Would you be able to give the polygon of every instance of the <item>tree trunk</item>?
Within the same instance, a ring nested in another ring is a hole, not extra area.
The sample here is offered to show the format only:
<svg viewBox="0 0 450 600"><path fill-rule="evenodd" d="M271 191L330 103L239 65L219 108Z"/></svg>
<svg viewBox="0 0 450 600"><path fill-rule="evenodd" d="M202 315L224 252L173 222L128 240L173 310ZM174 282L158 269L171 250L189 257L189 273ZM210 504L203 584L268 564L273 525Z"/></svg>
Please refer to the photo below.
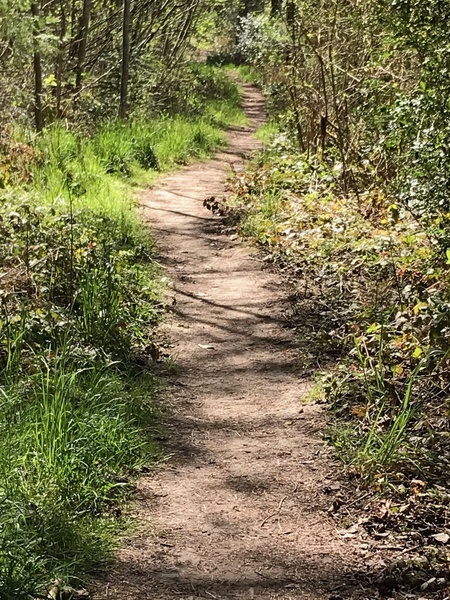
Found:
<svg viewBox="0 0 450 600"><path fill-rule="evenodd" d="M83 5L83 12L79 23L78 38L78 47L77 58L76 73L75 92L79 93L81 89L82 83L83 71L86 54L90 18L91 10L92 0L84 0Z"/></svg>
<svg viewBox="0 0 450 600"><path fill-rule="evenodd" d="M252 7L252 3L251 0L243 0L240 7L239 13L239 17L247 17L251 11Z"/></svg>
<svg viewBox="0 0 450 600"><path fill-rule="evenodd" d="M129 67L130 63L130 31L131 9L131 0L124 0L123 17L122 54L121 79L119 115L121 119L126 119L127 115L128 101Z"/></svg>
<svg viewBox="0 0 450 600"><path fill-rule="evenodd" d="M39 9L37 3L31 3L31 12L34 18L33 29L33 33L34 51L33 55L34 77L34 110L36 130L39 132L42 131L43 124L42 107L42 96L43 92L42 71L41 56L37 38L39 31L39 25L38 21L39 15Z"/></svg>
<svg viewBox="0 0 450 600"><path fill-rule="evenodd" d="M286 6L286 18L287 22L290 27L294 26L295 22L296 10L296 6L294 0L289 0Z"/></svg>
<svg viewBox="0 0 450 600"><path fill-rule="evenodd" d="M55 90L56 110L56 115L59 120L62 115L61 107L62 91L63 66L64 60L64 43L67 27L65 9L63 1L60 0L60 24L58 48L57 61L56 59L55 72L56 86Z"/></svg>
<svg viewBox="0 0 450 600"><path fill-rule="evenodd" d="M271 0L271 16L274 17L278 16L281 14L282 4L282 0Z"/></svg>

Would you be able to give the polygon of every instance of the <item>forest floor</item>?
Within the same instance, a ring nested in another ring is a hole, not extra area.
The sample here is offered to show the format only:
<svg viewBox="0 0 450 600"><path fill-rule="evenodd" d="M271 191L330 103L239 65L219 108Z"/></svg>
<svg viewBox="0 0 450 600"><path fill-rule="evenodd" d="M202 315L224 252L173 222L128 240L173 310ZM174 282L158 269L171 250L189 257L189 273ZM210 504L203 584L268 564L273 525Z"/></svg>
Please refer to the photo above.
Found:
<svg viewBox="0 0 450 600"><path fill-rule="evenodd" d="M140 479L132 513L140 524L136 532L126 540L116 562L98 586L95 598L172 600L252 598L269 599L338 599L379 597L377 592L366 587L375 558L359 538L341 533L343 525L329 511L334 495L345 482L340 476L342 468L320 436L326 415L321 407L304 401L312 382L302 377L302 357L289 323L289 290L277 274L265 268L255 249L221 232L221 218L210 213L202 204L207 197L224 195L229 172L243 168L243 159L261 145L252 134L265 119L263 98L254 87L243 85L243 106L250 119L250 126L230 129L227 148L207 162L198 162L160 180L157 187L141 193L143 215L158 242L160 259L172 281L168 315L158 334L173 345L174 364L164 398L164 446L170 458L158 472Z"/></svg>

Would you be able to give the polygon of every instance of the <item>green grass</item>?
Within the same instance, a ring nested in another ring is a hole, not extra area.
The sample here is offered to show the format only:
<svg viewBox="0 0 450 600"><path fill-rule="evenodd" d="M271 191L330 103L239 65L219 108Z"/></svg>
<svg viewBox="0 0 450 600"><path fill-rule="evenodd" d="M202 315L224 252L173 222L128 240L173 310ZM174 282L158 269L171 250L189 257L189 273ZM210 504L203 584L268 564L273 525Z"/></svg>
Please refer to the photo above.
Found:
<svg viewBox="0 0 450 600"><path fill-rule="evenodd" d="M25 387L18 383L1 389L0 496L1 544L4 558L0 560L0 594L2 598L29 598L43 583L55 578L75 584L74 575L82 575L91 568L97 567L109 558L114 546L119 523L115 523L111 512L128 496L131 486L124 476L156 461L157 454L142 417L143 407L148 411L146 418L147 424L155 411L148 397L144 398L124 384L113 367L94 365L74 370L71 347L66 347L65 352L46 360L37 356L36 371Z"/></svg>
<svg viewBox="0 0 450 600"><path fill-rule="evenodd" d="M419 404L414 397L414 387L418 381L418 375L423 367L423 362L419 362L408 378L401 397L396 390L397 401L393 406L389 406L389 393L386 382L386 366L383 360L383 342L381 337L377 363L374 361L366 347L355 340L355 349L363 374L365 397L367 404L365 417L370 426L365 434L360 436L360 443L353 459L353 464L358 465L362 472L371 474L392 469L397 465L400 470L402 464L407 458L407 440L411 434L410 426L418 411ZM391 415L387 426L382 424L387 414Z"/></svg>
<svg viewBox="0 0 450 600"><path fill-rule="evenodd" d="M110 558L119 524L113 518L132 489L130 477L156 462L158 454L151 435L156 412L155 396L160 384L149 375L134 368L130 353L148 343L160 311L158 269L148 259L151 247L140 229L126 230L114 216L99 215L88 211L58 214L49 206L2 201L2 237L0 241L0 270L7 273L20 267L24 256L29 255L28 271L14 281L25 288L20 295L4 286L0 314L0 521L1 525L0 546L4 552L0 560L0 598L33 598L44 583L58 578L70 583Z"/></svg>
<svg viewBox="0 0 450 600"><path fill-rule="evenodd" d="M193 158L206 158L216 149L225 143L224 134L216 127L199 119L191 120L181 116L144 122L132 122L127 123L113 122L105 124L91 140L83 138L57 124L50 128L38 139L36 146L40 159L33 173L33 187L41 200L55 207L66 204L69 192L76 208L86 208L112 215L129 217L133 209L133 200L130 193L126 188L127 180L136 172L144 170L154 174L185 164Z"/></svg>
<svg viewBox="0 0 450 600"><path fill-rule="evenodd" d="M155 396L162 384L135 363L134 356L146 354L162 309L160 269L153 259L153 243L139 219L132 187L154 182L157 176L193 159L205 159L225 143L224 126L244 123L238 86L225 77L221 70L192 66L197 88L188 99L188 114L105 122L89 137L60 123L52 125L32 141L34 162L26 165L32 176L26 183L18 181L22 167L12 171L15 183L0 194L0 287L0 600L24 600L47 596L46 585L56 579L80 588L84 578L110 558L125 521L118 517L133 488L133 477L159 460L159 454L153 440L156 413Z"/></svg>
<svg viewBox="0 0 450 600"><path fill-rule="evenodd" d="M248 118L239 106L235 106L224 100L216 100L209 105L206 109L206 114L211 122L216 126L223 128L234 125L244 126L248 124L249 120Z"/></svg>
<svg viewBox="0 0 450 600"><path fill-rule="evenodd" d="M166 170L170 169L177 165L185 164L192 158L206 158L211 155L214 150L225 144L225 138L224 134L212 125L202 120L189 121L182 117L176 117L157 124L154 135L155 143L154 141L155 152L161 169Z"/></svg>
<svg viewBox="0 0 450 600"><path fill-rule="evenodd" d="M213 100L205 107L205 115L201 118L189 118L182 116L159 118L140 122L134 121L123 123L117 121L105 123L91 139L87 139L57 124L49 128L37 141L35 145L39 160L33 171L33 187L40 201L47 203L58 210L64 210L70 193L75 209L86 208L107 214L126 221L135 220L134 202L129 185L153 183L159 174L169 171L194 159L206 159L217 149L225 145L226 139L222 129L230 125L243 125L248 122L236 99L231 103L226 100Z"/></svg>
<svg viewBox="0 0 450 600"><path fill-rule="evenodd" d="M279 133L279 128L277 123L273 120L269 120L269 121L265 123L260 126L256 133L256 137L262 141L266 145L270 144L273 140L275 136Z"/></svg>
<svg viewBox="0 0 450 600"><path fill-rule="evenodd" d="M250 65L243 64L241 65L227 64L223 66L226 70L232 73L236 76L242 81L253 84L258 84L260 80L260 76L256 69Z"/></svg>

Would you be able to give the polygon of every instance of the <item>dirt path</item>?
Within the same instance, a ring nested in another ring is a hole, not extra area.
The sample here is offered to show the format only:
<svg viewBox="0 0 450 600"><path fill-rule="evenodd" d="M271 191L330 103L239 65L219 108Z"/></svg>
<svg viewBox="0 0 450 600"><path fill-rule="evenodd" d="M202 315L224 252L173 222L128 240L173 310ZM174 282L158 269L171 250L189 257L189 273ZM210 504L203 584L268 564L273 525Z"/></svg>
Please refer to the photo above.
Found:
<svg viewBox="0 0 450 600"><path fill-rule="evenodd" d="M286 292L277 275L264 271L253 250L218 233L218 220L201 205L206 197L223 194L228 170L242 168L242 157L259 146L250 133L264 119L263 100L255 89L244 85L244 107L252 120L252 127L230 131L228 149L209 162L194 164L164 179L157 189L146 191L142 197L144 213L160 246L161 258L174 281L174 304L162 330L174 341L177 366L167 396L169 411L167 426L171 459L159 475L140 480L136 515L147 524L127 543L99 596L115 599L191 600L196 597L226 600L235 598L330 599L357 597L356 546L339 538L334 521L327 512L332 502L337 469L317 433L322 419L319 408L300 403L311 382L300 379L301 361L283 315L287 307Z"/></svg>

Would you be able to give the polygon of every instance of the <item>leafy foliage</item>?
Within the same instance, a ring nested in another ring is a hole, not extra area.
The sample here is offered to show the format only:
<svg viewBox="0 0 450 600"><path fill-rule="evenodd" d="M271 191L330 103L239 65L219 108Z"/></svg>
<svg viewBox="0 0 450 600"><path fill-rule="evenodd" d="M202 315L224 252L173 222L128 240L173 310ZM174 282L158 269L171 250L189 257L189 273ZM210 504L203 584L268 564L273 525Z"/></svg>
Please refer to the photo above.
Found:
<svg viewBox="0 0 450 600"><path fill-rule="evenodd" d="M330 171L319 161L313 162L295 151L285 136L278 136L262 158L249 171L235 180L235 194L227 205L241 234L257 239L272 259L288 267L297 288L299 319L294 321L308 353L315 347L322 360L328 356L329 364L340 357L340 364L323 383L325 394L337 416L355 419L353 438L332 435L343 456L361 473L370 475L388 473L387 477L424 478L430 483L444 483L450 458L447 442L448 419L446 409L448 358L448 261L440 246L406 210L395 204L379 189L360 195L344 193L340 185L340 162ZM304 315L310 306L315 306L316 318L309 311L306 323Z"/></svg>
<svg viewBox="0 0 450 600"><path fill-rule="evenodd" d="M272 258L289 268L300 298L296 311L304 317L298 326L306 355L316 349L336 367L323 384L324 392L338 419L350 419L351 426L338 426L331 437L343 458L370 481L398 482L418 478L434 485L444 485L449 458L447 441L448 419L449 234L448 187L450 168L448 161L448 35L445 16L450 10L445 2L377 0L356 3L297 0L280 4L276 12L245 16L238 41L239 58L258 70L272 117L280 130L261 160L235 182L235 195L228 205L241 234L258 239Z"/></svg>
<svg viewBox="0 0 450 600"><path fill-rule="evenodd" d="M133 488L133 476L150 467L160 458L151 434L155 427L155 395L161 385L148 369L155 357L153 330L162 311L160 270L154 259L154 246L139 220L131 186L154 180L159 171L168 170L195 157L204 157L224 142L221 125L243 121L238 87L216 69L191 68L197 86L190 91L186 114L164 115L102 122L88 137L82 128L55 123L36 136L17 126L2 136L0 147L0 495L0 597L22 600L47 595L51 580L75 584L110 557L121 523L121 506ZM201 97L206 85L208 97Z"/></svg>

